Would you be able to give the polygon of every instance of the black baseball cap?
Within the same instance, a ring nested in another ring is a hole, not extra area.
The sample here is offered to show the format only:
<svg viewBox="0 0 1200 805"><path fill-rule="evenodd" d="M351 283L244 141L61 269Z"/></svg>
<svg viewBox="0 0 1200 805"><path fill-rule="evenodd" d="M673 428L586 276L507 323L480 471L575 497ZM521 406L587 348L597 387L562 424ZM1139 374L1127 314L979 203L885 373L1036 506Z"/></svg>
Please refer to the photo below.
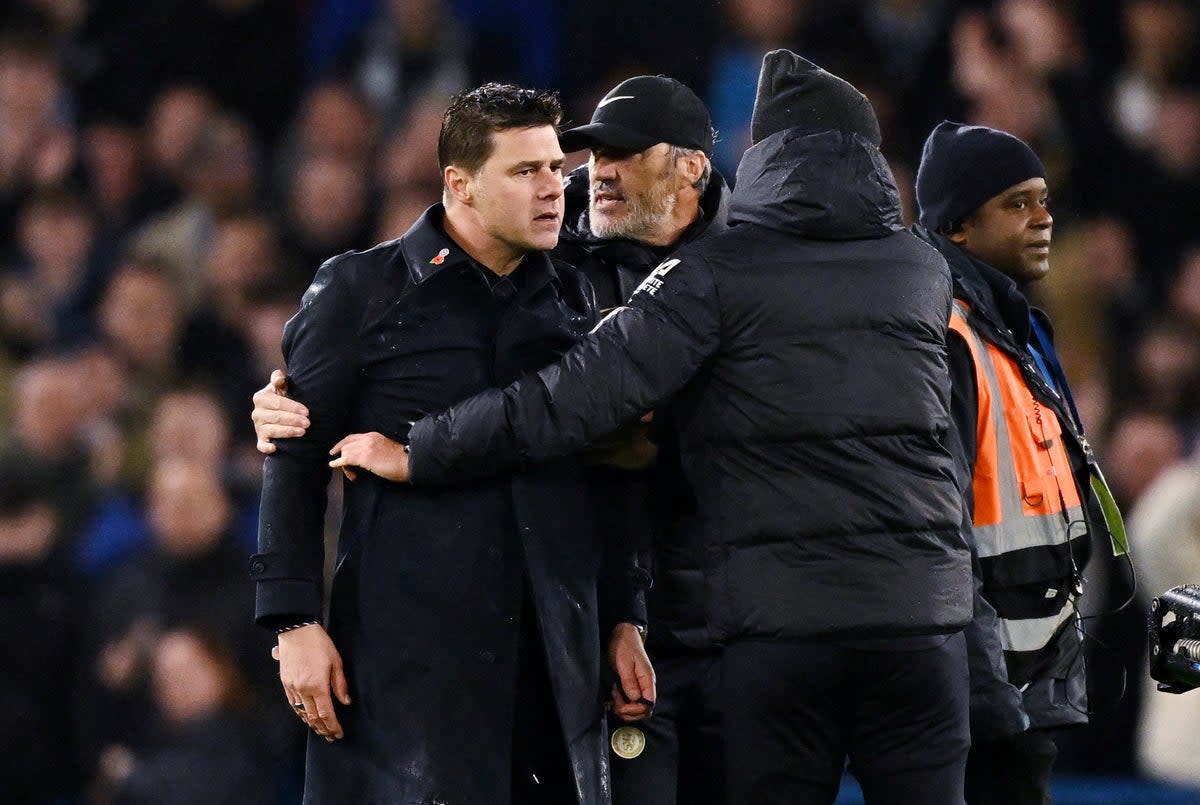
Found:
<svg viewBox="0 0 1200 805"><path fill-rule="evenodd" d="M701 150L707 155L711 155L714 143L714 134L708 109L692 90L677 80L664 76L636 76L619 83L600 101L589 123L563 132L560 136L560 146L567 153L599 145L635 151L639 151L661 142L676 146Z"/></svg>

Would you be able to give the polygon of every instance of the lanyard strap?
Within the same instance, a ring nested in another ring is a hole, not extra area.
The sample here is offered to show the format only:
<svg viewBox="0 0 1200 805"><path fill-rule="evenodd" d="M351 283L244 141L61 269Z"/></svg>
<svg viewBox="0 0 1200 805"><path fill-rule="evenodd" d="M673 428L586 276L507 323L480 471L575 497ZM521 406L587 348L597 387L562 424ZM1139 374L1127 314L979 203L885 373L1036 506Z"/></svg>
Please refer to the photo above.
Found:
<svg viewBox="0 0 1200 805"><path fill-rule="evenodd" d="M1056 352L1043 324L1031 314L1032 342L1029 349L1042 374L1049 379L1051 387L1056 387L1068 406L1080 435L1084 435L1084 428ZM1102 511L1114 557L1129 553L1129 542L1122 515L1104 475L1095 461L1091 460L1089 464L1091 489Z"/></svg>
<svg viewBox="0 0 1200 805"><path fill-rule="evenodd" d="M1068 406L1079 434L1084 434L1084 428L1064 373L1048 334L1039 319L1031 314L1032 337L1031 352L1041 371L1051 381L1050 386L1056 387Z"/></svg>

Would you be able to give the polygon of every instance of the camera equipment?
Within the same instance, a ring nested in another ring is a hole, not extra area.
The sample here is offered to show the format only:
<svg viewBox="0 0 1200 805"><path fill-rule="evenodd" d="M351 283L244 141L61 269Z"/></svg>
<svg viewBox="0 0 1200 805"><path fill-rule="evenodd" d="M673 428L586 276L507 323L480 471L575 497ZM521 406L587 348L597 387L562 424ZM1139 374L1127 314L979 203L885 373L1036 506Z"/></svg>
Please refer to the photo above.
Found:
<svg viewBox="0 0 1200 805"><path fill-rule="evenodd" d="M1172 588L1152 601L1149 625L1150 674L1158 683L1157 690L1172 693L1182 693L1200 686L1200 585L1190 584Z"/></svg>

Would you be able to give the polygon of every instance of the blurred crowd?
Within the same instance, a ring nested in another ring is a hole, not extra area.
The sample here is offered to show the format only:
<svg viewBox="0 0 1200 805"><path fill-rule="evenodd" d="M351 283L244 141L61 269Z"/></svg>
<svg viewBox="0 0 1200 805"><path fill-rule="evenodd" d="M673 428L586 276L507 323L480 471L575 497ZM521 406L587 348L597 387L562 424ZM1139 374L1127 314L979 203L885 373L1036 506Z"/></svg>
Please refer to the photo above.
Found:
<svg viewBox="0 0 1200 805"><path fill-rule="evenodd" d="M8 0L0 14L0 627L6 646L0 669L0 780L12 802L288 802L297 795L302 726L287 711L269 653L274 638L254 627L246 560L254 545L260 467L249 424L250 395L281 362L280 332L320 262L400 235L441 192L434 145L449 94L489 79L560 89L571 123L586 122L597 99L621 78L640 73L667 73L689 84L709 103L719 134L717 166L731 182L747 137L759 63L765 50L787 46L851 80L873 100L911 222L913 177L925 134L943 118L1000 127L1028 141L1047 163L1056 227L1051 276L1036 290L1058 326L1059 349L1093 443L1131 520L1135 563L1143 564L1141 600L1112 615L1129 593L1127 568L1097 561L1089 575L1095 722L1064 743L1063 771L1150 775L1200 785L1200 764L1182 740L1200 713L1165 721L1188 696L1162 705L1143 680L1144 599L1169 585L1200 581L1200 465L1192 463L1200 427L1200 10L1194 0L655 0Z"/></svg>

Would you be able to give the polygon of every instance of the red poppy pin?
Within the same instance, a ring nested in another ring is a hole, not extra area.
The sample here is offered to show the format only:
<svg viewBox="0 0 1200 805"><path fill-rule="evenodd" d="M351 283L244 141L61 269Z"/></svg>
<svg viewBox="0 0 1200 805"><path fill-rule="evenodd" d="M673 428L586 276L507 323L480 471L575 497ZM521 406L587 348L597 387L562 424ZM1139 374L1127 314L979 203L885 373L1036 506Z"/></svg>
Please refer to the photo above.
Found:
<svg viewBox="0 0 1200 805"><path fill-rule="evenodd" d="M429 263L436 265L441 265L450 252L449 248L444 248L439 251L439 253L430 259Z"/></svg>

